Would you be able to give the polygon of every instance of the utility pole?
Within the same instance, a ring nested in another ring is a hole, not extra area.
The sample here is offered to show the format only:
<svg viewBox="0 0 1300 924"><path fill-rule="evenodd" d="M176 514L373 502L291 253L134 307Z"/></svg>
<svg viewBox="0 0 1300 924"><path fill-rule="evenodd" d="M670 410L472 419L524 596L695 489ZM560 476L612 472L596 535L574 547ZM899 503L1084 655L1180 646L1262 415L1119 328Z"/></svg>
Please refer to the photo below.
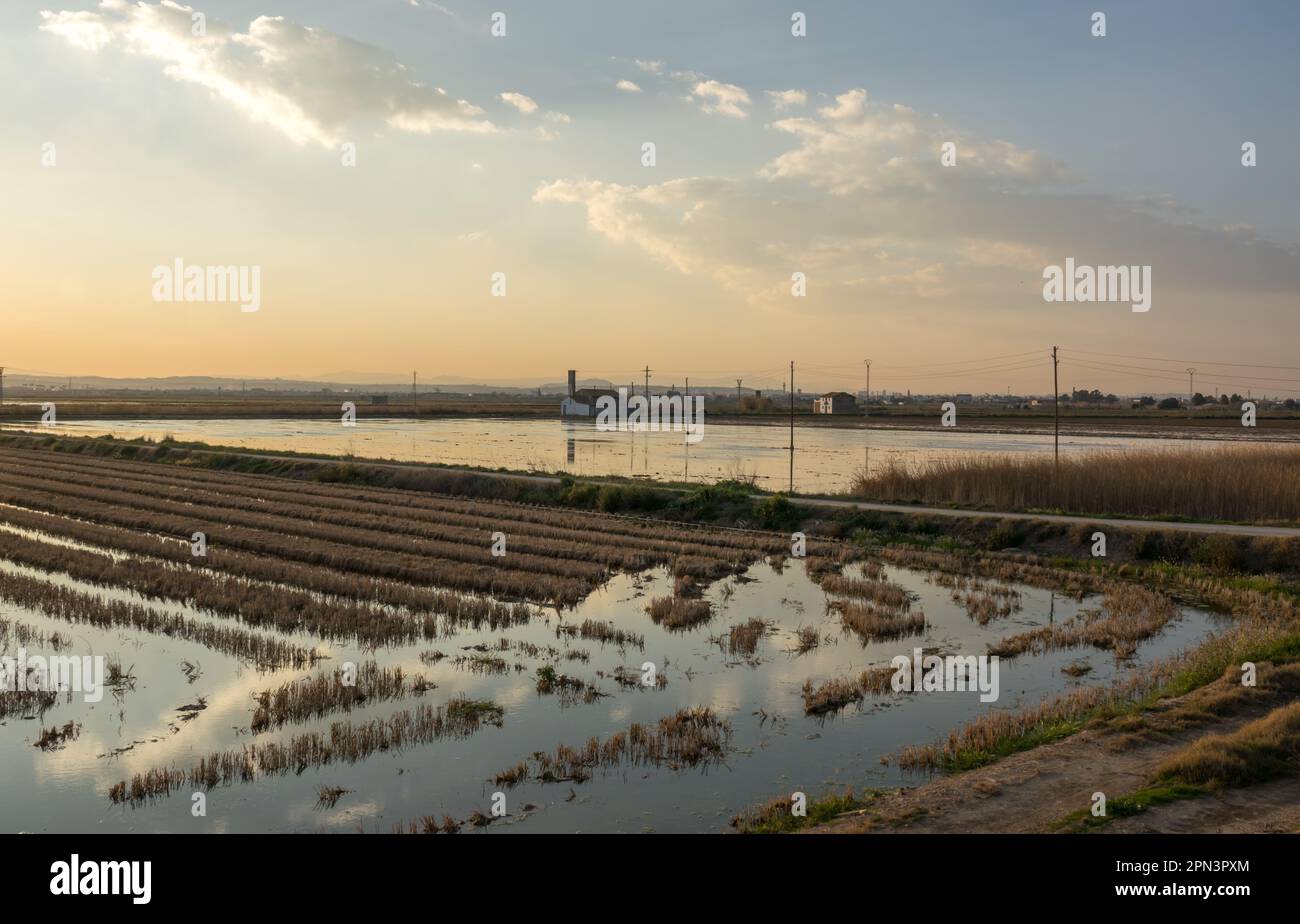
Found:
<svg viewBox="0 0 1300 924"><path fill-rule="evenodd" d="M3 393L4 375L4 371L5 367L0 366L0 405L4 404L3 403Z"/></svg>
<svg viewBox="0 0 1300 924"><path fill-rule="evenodd" d="M866 368L866 395L864 416L869 416L870 388L870 370L872 359L865 359L864 361Z"/></svg>
<svg viewBox="0 0 1300 924"><path fill-rule="evenodd" d="M1196 369L1190 366L1187 370L1189 377L1189 400L1188 412L1189 419L1192 415L1194 386L1194 376Z"/></svg>
<svg viewBox="0 0 1300 924"><path fill-rule="evenodd" d="M794 450L794 408L795 400L794 371L794 362L790 361L790 443L789 450L790 454L789 465L789 493L793 495Z"/></svg>
<svg viewBox="0 0 1300 924"><path fill-rule="evenodd" d="M413 370L412 377L412 389L413 413L418 419L417 377L417 373Z"/></svg>
<svg viewBox="0 0 1300 924"><path fill-rule="evenodd" d="M742 379L738 378L736 381L737 391L737 412L739 412L741 408L741 391Z"/></svg>
<svg viewBox="0 0 1300 924"><path fill-rule="evenodd" d="M649 378L651 370L647 365L644 370L645 374L645 396L647 403L647 409L650 398L650 393Z"/></svg>
<svg viewBox="0 0 1300 924"><path fill-rule="evenodd" d="M1059 393L1058 370L1059 363L1058 356L1058 348L1055 344L1052 348L1054 392L1054 475L1059 469Z"/></svg>

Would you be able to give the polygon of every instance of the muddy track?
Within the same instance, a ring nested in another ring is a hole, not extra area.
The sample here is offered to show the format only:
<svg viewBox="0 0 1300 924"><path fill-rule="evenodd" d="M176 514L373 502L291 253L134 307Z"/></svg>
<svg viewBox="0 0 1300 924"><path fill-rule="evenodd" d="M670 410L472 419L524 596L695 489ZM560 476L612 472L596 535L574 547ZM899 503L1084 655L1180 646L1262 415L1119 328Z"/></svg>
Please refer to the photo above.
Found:
<svg viewBox="0 0 1300 924"><path fill-rule="evenodd" d="M1264 685L1247 691L1232 681L1221 679L1133 718L1124 717L1099 723L1065 739L1001 759L993 764L880 797L867 810L812 829L809 833L1029 833L1054 831L1054 825L1070 814L1090 807L1093 792L1104 792L1109 800L1149 786L1157 766L1167 757L1204 735L1229 733L1298 697L1293 686L1282 688ZM1300 779L1293 778L1149 808L1139 815L1116 819L1097 830L1109 833L1200 831L1300 831ZM1225 696L1236 699L1229 713L1216 715L1210 709L1221 711Z"/></svg>

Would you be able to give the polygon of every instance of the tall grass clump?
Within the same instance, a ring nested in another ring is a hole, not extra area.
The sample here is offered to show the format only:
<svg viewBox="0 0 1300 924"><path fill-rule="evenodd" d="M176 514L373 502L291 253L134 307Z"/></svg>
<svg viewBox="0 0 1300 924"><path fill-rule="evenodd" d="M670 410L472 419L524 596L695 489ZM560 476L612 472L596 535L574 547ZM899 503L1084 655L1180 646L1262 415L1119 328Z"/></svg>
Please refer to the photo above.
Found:
<svg viewBox="0 0 1300 924"><path fill-rule="evenodd" d="M1057 509L1079 514L1149 517L1179 517L1200 520L1259 523L1300 521L1300 447L1240 445L1199 449L1170 448L1146 451L1095 452L1063 455L1057 469L1050 455L998 456L959 456L937 459L917 468L897 463L868 474L858 472L851 493L870 500L984 508L1011 511Z"/></svg>

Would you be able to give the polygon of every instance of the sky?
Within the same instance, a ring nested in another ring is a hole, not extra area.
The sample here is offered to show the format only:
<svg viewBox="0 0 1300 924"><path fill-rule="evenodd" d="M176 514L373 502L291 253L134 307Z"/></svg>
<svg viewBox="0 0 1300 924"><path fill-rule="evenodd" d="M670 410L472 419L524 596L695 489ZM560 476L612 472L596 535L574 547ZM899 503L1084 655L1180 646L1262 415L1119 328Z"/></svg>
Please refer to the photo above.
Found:
<svg viewBox="0 0 1300 924"><path fill-rule="evenodd" d="M14 371L117 376L203 375L311 378L357 374L556 382L572 367L585 379L683 381L777 388L793 360L800 387L862 389L869 357L873 391L1051 393L1050 346L1061 346L1061 385L1128 393L1184 391L1188 365L1198 368L1197 389L1300 396L1295 346L1300 299L1300 66L1290 47L1300 29L1300 5L1288 3L1106 2L534 2L266 0L195 4L78 0L9 0L0 7L0 362ZM1149 311L1119 301L1045 301L1044 268L1074 265L1151 267ZM154 268L183 265L257 267L261 296L255 312L228 301L159 299Z"/></svg>

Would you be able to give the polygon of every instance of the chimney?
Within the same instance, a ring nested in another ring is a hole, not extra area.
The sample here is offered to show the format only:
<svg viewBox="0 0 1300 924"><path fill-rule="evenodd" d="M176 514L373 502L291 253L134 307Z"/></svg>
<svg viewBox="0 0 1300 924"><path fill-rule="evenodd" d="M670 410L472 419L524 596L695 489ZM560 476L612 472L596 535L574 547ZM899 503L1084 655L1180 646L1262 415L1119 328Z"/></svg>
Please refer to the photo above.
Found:
<svg viewBox="0 0 1300 924"><path fill-rule="evenodd" d="M568 396L573 398L576 388L576 370L568 370Z"/></svg>

